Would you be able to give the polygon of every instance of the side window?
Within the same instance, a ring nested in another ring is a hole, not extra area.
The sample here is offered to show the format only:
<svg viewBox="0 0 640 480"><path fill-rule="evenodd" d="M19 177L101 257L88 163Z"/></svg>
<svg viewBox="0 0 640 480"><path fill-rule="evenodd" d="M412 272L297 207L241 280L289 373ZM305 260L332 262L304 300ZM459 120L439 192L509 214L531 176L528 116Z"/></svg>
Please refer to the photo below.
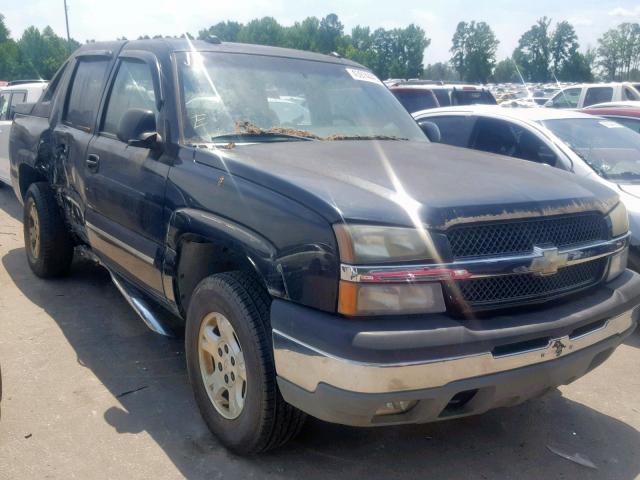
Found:
<svg viewBox="0 0 640 480"><path fill-rule="evenodd" d="M14 92L12 97L11 100L11 108L13 108L17 105L25 102L26 100L26 96L27 96L26 92Z"/></svg>
<svg viewBox="0 0 640 480"><path fill-rule="evenodd" d="M477 123L473 148L483 151L512 157L530 161L552 165L556 164L557 158L553 151L541 140L531 132L517 125L505 121L487 118L480 118Z"/></svg>
<svg viewBox="0 0 640 480"><path fill-rule="evenodd" d="M157 117L156 96L153 84L153 79L150 67L145 62L126 59L121 61L111 90L101 131L116 135L120 121L128 109L136 109L151 110Z"/></svg>
<svg viewBox="0 0 640 480"><path fill-rule="evenodd" d="M0 121L4 121L8 119L9 107L9 103L11 94L10 90L6 92L0 93Z"/></svg>
<svg viewBox="0 0 640 480"><path fill-rule="evenodd" d="M104 85L109 59L103 58L81 58L77 66L71 86L68 97L63 120L69 123L70 125L83 130L90 131L93 124Z"/></svg>
<svg viewBox="0 0 640 480"><path fill-rule="evenodd" d="M514 133L517 139L516 151L513 156L517 158L543 164L547 164L552 166L556 166L557 160L557 156L550 147L531 132L516 126L514 126Z"/></svg>
<svg viewBox="0 0 640 480"><path fill-rule="evenodd" d="M577 108L579 101L582 89L580 88L574 88L560 91L552 100L552 108Z"/></svg>
<svg viewBox="0 0 640 480"><path fill-rule="evenodd" d="M593 87L588 89L586 94L584 103L584 107L588 106L612 101L613 97L613 87Z"/></svg>
<svg viewBox="0 0 640 480"><path fill-rule="evenodd" d="M488 118L479 118L477 122L472 148L486 152L510 156L515 155L517 144L517 139L510 124L504 121Z"/></svg>
<svg viewBox="0 0 640 480"><path fill-rule="evenodd" d="M421 120L423 122L430 122L436 124L440 132L441 139L439 143L460 147L468 147L471 134L475 121L474 117L468 116L443 116L441 117L428 117Z"/></svg>
<svg viewBox="0 0 640 480"><path fill-rule="evenodd" d="M624 96L626 100L635 101L640 100L640 96L636 90L629 87L624 87Z"/></svg>

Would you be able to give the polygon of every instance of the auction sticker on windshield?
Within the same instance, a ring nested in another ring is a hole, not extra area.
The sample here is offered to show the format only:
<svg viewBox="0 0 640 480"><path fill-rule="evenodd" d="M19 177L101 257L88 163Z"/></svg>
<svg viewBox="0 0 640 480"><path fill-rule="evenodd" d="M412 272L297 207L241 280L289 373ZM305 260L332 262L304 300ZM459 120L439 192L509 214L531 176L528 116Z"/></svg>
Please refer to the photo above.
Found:
<svg viewBox="0 0 640 480"><path fill-rule="evenodd" d="M356 80L369 82L378 84L383 85L381 81L372 73L368 71L359 69L345 68L352 78Z"/></svg>

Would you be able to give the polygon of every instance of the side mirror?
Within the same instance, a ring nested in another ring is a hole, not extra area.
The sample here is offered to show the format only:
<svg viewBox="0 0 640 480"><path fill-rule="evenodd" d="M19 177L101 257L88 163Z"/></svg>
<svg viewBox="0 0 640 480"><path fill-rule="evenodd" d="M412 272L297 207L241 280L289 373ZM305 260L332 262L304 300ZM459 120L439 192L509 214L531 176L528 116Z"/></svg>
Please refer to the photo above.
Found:
<svg viewBox="0 0 640 480"><path fill-rule="evenodd" d="M441 142L441 133L439 127L433 122L428 121L424 121L419 123L419 125L431 142L437 143Z"/></svg>
<svg viewBox="0 0 640 480"><path fill-rule="evenodd" d="M119 124L117 134L117 138L131 146L146 148L154 148L160 143L161 139L157 131L155 116L153 112L148 110L134 108L126 111Z"/></svg>

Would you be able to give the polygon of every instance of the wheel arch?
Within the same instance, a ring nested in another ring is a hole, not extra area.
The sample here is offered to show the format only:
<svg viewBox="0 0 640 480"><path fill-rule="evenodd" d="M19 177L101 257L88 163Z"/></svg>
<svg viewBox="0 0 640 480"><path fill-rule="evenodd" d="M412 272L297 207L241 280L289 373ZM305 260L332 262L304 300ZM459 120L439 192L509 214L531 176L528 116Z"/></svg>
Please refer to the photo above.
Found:
<svg viewBox="0 0 640 480"><path fill-rule="evenodd" d="M227 219L210 213L194 209L182 209L175 212L172 216L167 237L167 246L170 253L165 261L165 275L173 279L172 285L165 284L165 289L169 288L180 311L186 313L193 292L200 281L213 274L231 271L244 271L252 274L272 296L287 298L282 276L277 265L275 246L260 234Z"/></svg>

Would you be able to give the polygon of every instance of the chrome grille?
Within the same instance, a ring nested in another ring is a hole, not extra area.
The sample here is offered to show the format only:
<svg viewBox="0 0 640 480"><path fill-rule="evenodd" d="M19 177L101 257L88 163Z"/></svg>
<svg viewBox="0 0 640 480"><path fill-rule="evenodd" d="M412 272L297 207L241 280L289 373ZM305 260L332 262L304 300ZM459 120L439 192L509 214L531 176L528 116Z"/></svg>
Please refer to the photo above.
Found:
<svg viewBox="0 0 640 480"><path fill-rule="evenodd" d="M456 284L465 303L472 307L500 306L505 304L524 303L539 300L548 299L570 293L595 285L603 278L607 266L608 258L601 259L560 269L557 274L549 276L535 276L531 274L518 274L459 281ZM455 297L455 291L450 292Z"/></svg>
<svg viewBox="0 0 640 480"><path fill-rule="evenodd" d="M453 256L457 258L520 254L532 252L534 246L551 245L560 248L589 242L609 239L608 226L604 216L597 214L581 214L577 215L477 225L465 225L451 228L447 233Z"/></svg>

